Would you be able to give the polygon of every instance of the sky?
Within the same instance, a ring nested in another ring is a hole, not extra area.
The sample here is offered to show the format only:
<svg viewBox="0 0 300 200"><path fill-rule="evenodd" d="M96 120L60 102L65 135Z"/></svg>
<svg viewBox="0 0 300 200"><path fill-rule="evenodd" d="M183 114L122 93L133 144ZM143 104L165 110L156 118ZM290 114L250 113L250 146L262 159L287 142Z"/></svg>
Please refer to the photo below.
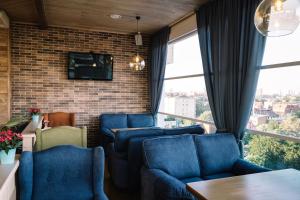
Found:
<svg viewBox="0 0 300 200"><path fill-rule="evenodd" d="M173 60L173 64L167 64L165 77L183 76L197 73L202 75L203 71L199 43L197 33L187 39L174 43ZM263 91L263 94L285 94L293 92L300 95L300 66L293 66L295 67L290 67L274 69L269 69L261 70L257 90L259 92ZM293 34L287 36L267 38L266 47L263 61L263 65L287 62L300 61L300 25ZM165 81L164 91L168 92L172 91L175 92L205 92L205 87L203 78L200 78L173 80Z"/></svg>

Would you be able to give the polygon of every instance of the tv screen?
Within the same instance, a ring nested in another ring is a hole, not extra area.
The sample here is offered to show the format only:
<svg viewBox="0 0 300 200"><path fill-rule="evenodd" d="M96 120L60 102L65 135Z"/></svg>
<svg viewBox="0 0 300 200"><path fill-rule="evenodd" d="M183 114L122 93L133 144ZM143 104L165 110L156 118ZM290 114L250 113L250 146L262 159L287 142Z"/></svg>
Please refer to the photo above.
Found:
<svg viewBox="0 0 300 200"><path fill-rule="evenodd" d="M82 53L71 52L69 54L68 79L74 79L95 80L112 80L113 78L113 58L111 55L107 54Z"/></svg>

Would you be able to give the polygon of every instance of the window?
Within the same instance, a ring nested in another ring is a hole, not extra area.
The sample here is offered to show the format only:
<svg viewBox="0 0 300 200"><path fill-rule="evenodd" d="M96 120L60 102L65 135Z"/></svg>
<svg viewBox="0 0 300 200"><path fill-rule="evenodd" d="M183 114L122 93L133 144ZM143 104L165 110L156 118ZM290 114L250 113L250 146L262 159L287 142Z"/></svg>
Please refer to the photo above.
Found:
<svg viewBox="0 0 300 200"><path fill-rule="evenodd" d="M196 123L188 119L196 119L213 122L207 96L204 78L198 35L195 33L187 37L173 42L168 45L168 50L166 70L163 90L159 112L170 115L158 116L158 123L160 126L167 127L181 126L190 125ZM179 120L173 116L184 117L186 120L181 119Z"/></svg>
<svg viewBox="0 0 300 200"><path fill-rule="evenodd" d="M260 72L256 94L251 116L248 124L249 132L256 133L259 135L247 134L244 139L246 159L269 168L275 169L292 168L300 169L300 105L300 27L292 34L282 37L269 37L267 39L262 68Z"/></svg>
<svg viewBox="0 0 300 200"><path fill-rule="evenodd" d="M248 126L251 129L266 132L277 133L283 135L291 136L300 138L300 77L299 79L300 71L300 27L293 34L283 37L267 38L267 40L263 63L268 65L262 67L259 78L256 95L251 117L250 118Z"/></svg>

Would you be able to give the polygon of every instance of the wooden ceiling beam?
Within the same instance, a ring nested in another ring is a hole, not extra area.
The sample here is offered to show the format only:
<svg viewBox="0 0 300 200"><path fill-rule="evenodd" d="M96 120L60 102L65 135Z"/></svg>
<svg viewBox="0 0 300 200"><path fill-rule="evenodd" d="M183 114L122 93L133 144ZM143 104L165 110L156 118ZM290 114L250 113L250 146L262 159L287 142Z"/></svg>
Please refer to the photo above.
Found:
<svg viewBox="0 0 300 200"><path fill-rule="evenodd" d="M38 23L40 28L42 29L46 29L48 26L48 24L45 12L45 7L44 0L35 0L35 5L37 10L38 16Z"/></svg>

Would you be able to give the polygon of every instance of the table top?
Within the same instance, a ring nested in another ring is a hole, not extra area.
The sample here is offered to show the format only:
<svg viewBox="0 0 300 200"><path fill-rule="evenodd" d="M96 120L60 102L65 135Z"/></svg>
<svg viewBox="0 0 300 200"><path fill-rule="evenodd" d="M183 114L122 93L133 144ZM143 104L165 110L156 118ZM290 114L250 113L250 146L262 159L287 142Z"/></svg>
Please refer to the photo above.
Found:
<svg viewBox="0 0 300 200"><path fill-rule="evenodd" d="M208 200L300 200L300 171L293 169L286 169L284 170L280 170L268 172L238 176L226 178L211 180L189 183L187 185L187 189L192 193L199 199Z"/></svg>

